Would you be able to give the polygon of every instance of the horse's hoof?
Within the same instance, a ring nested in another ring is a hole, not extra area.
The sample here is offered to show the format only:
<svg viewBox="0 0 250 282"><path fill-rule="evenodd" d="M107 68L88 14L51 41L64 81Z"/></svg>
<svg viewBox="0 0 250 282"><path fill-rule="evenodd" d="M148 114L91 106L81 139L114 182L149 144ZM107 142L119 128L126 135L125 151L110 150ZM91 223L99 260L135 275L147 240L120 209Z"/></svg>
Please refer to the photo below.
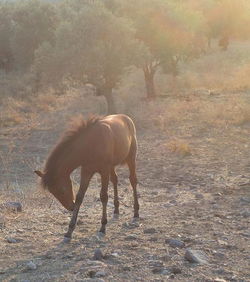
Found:
<svg viewBox="0 0 250 282"><path fill-rule="evenodd" d="M61 242L64 243L68 243L72 240L71 239L70 237L64 237L63 241Z"/></svg>
<svg viewBox="0 0 250 282"><path fill-rule="evenodd" d="M100 231L98 232L97 233L97 238L100 240L104 238L105 237L105 233L104 233Z"/></svg>
<svg viewBox="0 0 250 282"><path fill-rule="evenodd" d="M132 222L138 222L140 220L139 216L134 217L132 218Z"/></svg>
<svg viewBox="0 0 250 282"><path fill-rule="evenodd" d="M113 219L115 220L119 219L119 214L113 214Z"/></svg>

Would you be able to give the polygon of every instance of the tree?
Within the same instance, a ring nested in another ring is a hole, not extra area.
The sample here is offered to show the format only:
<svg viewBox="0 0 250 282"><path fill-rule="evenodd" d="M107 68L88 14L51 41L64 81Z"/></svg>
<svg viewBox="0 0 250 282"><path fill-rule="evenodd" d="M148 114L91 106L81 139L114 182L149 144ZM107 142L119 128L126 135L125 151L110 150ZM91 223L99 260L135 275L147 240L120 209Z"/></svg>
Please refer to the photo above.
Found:
<svg viewBox="0 0 250 282"><path fill-rule="evenodd" d="M208 28L207 33L208 41L210 42L212 38L217 38L219 41L219 45L223 50L227 50L230 40L235 39L240 39L249 38L250 34L250 4L248 0L222 0L218 1L212 0L206 0L201 7L200 7L204 14L206 19Z"/></svg>
<svg viewBox="0 0 250 282"><path fill-rule="evenodd" d="M50 76L49 72L46 73L49 64L56 65L62 78L72 79L81 83L90 83L96 86L97 90L97 95L103 95L106 99L108 107L108 113L114 113L115 109L112 91L119 83L128 66L132 64L134 50L136 49L137 43L134 37L134 32L127 20L123 18L115 16L111 11L107 10L101 1L87 1L83 3L78 1L65 2L60 8L61 20L60 24L56 31L56 38L54 47L48 45L41 48L36 52L36 69L40 69L42 76ZM47 62L46 67L41 67L46 60ZM63 69L63 72L59 71Z"/></svg>
<svg viewBox="0 0 250 282"><path fill-rule="evenodd" d="M13 63L13 53L11 45L11 40L12 32L13 28L11 20L11 9L12 5L8 3L0 3L0 42L1 40L0 49L0 69L2 69L6 71L6 72L10 71L12 63Z"/></svg>
<svg viewBox="0 0 250 282"><path fill-rule="evenodd" d="M201 13L194 11L182 2L157 0L144 0L136 1L128 0L125 4L121 4L121 15L129 17L133 21L136 31L136 37L147 46L146 52L142 56L144 57L139 67L141 67L144 73L147 96L148 99L156 98L156 94L154 84L154 77L160 66L165 73L171 73L174 77L178 75L178 63L181 61L190 59L196 57L201 53L202 49L200 45L196 44L200 35L203 24L203 18Z"/></svg>
<svg viewBox="0 0 250 282"><path fill-rule="evenodd" d="M16 65L20 68L28 68L33 63L35 51L44 41L53 42L54 37L54 33L56 26L57 22L55 10L53 4L40 0L25 0L15 2L12 15L12 19L14 27L13 28L14 35L13 36L13 51L16 61Z"/></svg>

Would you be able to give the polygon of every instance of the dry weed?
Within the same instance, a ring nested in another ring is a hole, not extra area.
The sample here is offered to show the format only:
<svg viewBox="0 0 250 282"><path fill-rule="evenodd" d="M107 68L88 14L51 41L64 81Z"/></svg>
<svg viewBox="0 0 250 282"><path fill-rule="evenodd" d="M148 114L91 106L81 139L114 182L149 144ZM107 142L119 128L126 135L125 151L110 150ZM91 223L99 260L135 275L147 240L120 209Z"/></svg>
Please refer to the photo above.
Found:
<svg viewBox="0 0 250 282"><path fill-rule="evenodd" d="M178 139L174 139L170 141L166 144L166 145L169 150L173 153L175 153L179 155L184 157L187 156L191 155L191 148L189 144L184 140Z"/></svg>
<svg viewBox="0 0 250 282"><path fill-rule="evenodd" d="M213 126L222 126L237 125L239 126L245 123L250 121L250 103L244 99L239 97L230 97L225 101L209 101L203 102L200 111L200 117L201 121Z"/></svg>

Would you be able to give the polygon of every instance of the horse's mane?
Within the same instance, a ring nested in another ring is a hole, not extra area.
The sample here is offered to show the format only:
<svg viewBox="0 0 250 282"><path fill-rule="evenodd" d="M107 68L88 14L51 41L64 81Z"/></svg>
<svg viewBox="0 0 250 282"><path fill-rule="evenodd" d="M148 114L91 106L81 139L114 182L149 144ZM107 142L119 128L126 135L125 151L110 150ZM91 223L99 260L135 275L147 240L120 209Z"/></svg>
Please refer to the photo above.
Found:
<svg viewBox="0 0 250 282"><path fill-rule="evenodd" d="M49 155L45 165L45 171L44 169L45 174L43 178L41 183L43 188L46 189L52 185L56 179L55 170L58 166L57 162L59 157L63 154L68 147L69 146L79 137L86 133L87 130L95 124L102 118L98 116L94 116L86 120L81 116L78 116L71 121L69 126L67 130L66 130L61 138Z"/></svg>

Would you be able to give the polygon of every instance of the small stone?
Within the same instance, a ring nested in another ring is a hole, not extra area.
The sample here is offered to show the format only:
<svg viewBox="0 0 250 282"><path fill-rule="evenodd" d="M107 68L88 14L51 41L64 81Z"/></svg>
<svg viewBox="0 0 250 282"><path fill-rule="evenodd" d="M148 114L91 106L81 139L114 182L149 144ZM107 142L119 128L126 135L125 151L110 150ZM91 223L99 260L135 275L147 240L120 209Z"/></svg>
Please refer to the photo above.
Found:
<svg viewBox="0 0 250 282"><path fill-rule="evenodd" d="M199 193L197 193L196 195L195 193L195 198L198 199L203 199L204 197L204 195Z"/></svg>
<svg viewBox="0 0 250 282"><path fill-rule="evenodd" d="M130 271L131 269L132 268L128 266L124 266L122 269L124 270L122 271Z"/></svg>
<svg viewBox="0 0 250 282"><path fill-rule="evenodd" d="M28 265L26 265L28 270L36 270L37 268L36 264L31 261L26 264Z"/></svg>
<svg viewBox="0 0 250 282"><path fill-rule="evenodd" d="M155 228L149 228L144 230L144 234L153 234L157 232Z"/></svg>
<svg viewBox="0 0 250 282"><path fill-rule="evenodd" d="M171 272L174 274L180 274L182 271L179 267L175 266L174 265L171 269Z"/></svg>
<svg viewBox="0 0 250 282"><path fill-rule="evenodd" d="M170 247L177 248L183 248L185 245L186 244L182 241L175 239L166 239L165 242L169 244Z"/></svg>
<svg viewBox="0 0 250 282"><path fill-rule="evenodd" d="M161 259L161 260L165 262L167 262L171 260L171 256L169 255L165 255L159 258Z"/></svg>
<svg viewBox="0 0 250 282"><path fill-rule="evenodd" d="M158 238L156 237L152 237L148 239L148 241L153 242L157 242L158 240Z"/></svg>
<svg viewBox="0 0 250 282"><path fill-rule="evenodd" d="M215 277L214 282L228 282L225 280L220 278L216 278Z"/></svg>
<svg viewBox="0 0 250 282"><path fill-rule="evenodd" d="M81 281L84 282L82 281L87 282L106 282L102 279L98 278L83 278L85 279L76 280L74 281L79 281L79 282Z"/></svg>
<svg viewBox="0 0 250 282"><path fill-rule="evenodd" d="M160 267L156 267L152 269L152 273L155 274L163 274L161 273L165 270L164 269Z"/></svg>
<svg viewBox="0 0 250 282"><path fill-rule="evenodd" d="M167 269L165 269L160 273L163 275L169 275L170 273L171 272Z"/></svg>
<svg viewBox="0 0 250 282"><path fill-rule="evenodd" d="M5 226L5 218L1 216L0 217L0 229L3 229Z"/></svg>
<svg viewBox="0 0 250 282"><path fill-rule="evenodd" d="M139 223L135 221L133 222L126 222L123 224L122 225L123 228L129 229L133 229L139 227Z"/></svg>
<svg viewBox="0 0 250 282"><path fill-rule="evenodd" d="M7 242L10 243L17 243L17 240L13 238L7 238Z"/></svg>
<svg viewBox="0 0 250 282"><path fill-rule="evenodd" d="M198 250L187 249L185 255L185 259L192 263L207 264L208 264L207 257L202 251Z"/></svg>
<svg viewBox="0 0 250 282"><path fill-rule="evenodd" d="M11 211L17 212L21 212L22 210L22 204L19 202L8 202L4 204L5 208Z"/></svg>
<svg viewBox="0 0 250 282"><path fill-rule="evenodd" d="M239 214L245 218L249 218L250 216L250 211L244 211Z"/></svg>
<svg viewBox="0 0 250 282"><path fill-rule="evenodd" d="M215 251L214 250L213 254L216 258L221 259L223 259L225 256L225 254L221 252Z"/></svg>
<svg viewBox="0 0 250 282"><path fill-rule="evenodd" d="M102 252L101 249L97 248L96 250L95 248L93 259L96 260L102 260L103 258L104 257Z"/></svg>
<svg viewBox="0 0 250 282"><path fill-rule="evenodd" d="M151 267L162 268L163 266L163 262L162 261L154 260L149 260L149 266Z"/></svg>
<svg viewBox="0 0 250 282"><path fill-rule="evenodd" d="M99 270L101 271L97 271L95 274L95 277L100 278L98 277L103 277L107 276L107 273L105 271Z"/></svg>
<svg viewBox="0 0 250 282"><path fill-rule="evenodd" d="M20 234L24 233L24 230L22 229L17 229L16 232L18 233L22 233Z"/></svg>
<svg viewBox="0 0 250 282"><path fill-rule="evenodd" d="M137 235L133 234L131 234L125 237L126 242L127 241L130 241L137 240Z"/></svg>
<svg viewBox="0 0 250 282"><path fill-rule="evenodd" d="M247 203L250 203L250 197L241 197L240 200L241 202L249 204Z"/></svg>

